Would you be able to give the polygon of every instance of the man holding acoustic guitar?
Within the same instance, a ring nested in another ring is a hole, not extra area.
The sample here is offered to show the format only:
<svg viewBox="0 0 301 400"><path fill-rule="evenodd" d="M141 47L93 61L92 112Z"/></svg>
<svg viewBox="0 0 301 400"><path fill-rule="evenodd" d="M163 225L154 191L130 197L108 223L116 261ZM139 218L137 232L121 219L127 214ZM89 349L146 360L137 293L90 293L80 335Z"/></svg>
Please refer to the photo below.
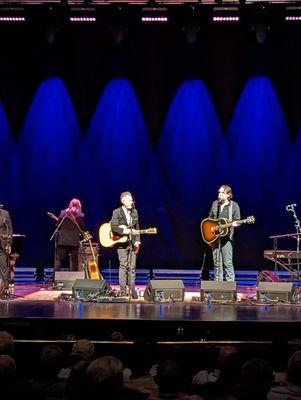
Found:
<svg viewBox="0 0 301 400"><path fill-rule="evenodd" d="M240 226L237 222L240 218L240 209L238 204L232 200L232 190L230 186L226 185L221 185L218 190L218 200L215 200L212 205L209 213L209 217L215 219L226 219L231 222L227 234L224 236L220 237L212 243L212 250L214 266L214 277L216 281L223 281L223 266L225 273L225 279L228 281L235 281L235 276L233 262L233 241L234 227Z"/></svg>
<svg viewBox="0 0 301 400"><path fill-rule="evenodd" d="M209 218L205 218L200 225L203 240L208 244L212 246L213 259L214 265L214 277L216 281L223 281L223 265L225 272L225 277L227 281L235 281L235 276L233 264L233 241L234 227L240 226L242 224L251 224L255 223L255 216L248 216L246 219L240 220L240 209L237 203L232 200L232 190L230 186L226 185L221 185L218 190L218 199L213 202L209 215Z"/></svg>
<svg viewBox="0 0 301 400"><path fill-rule="evenodd" d="M117 251L119 262L119 279L120 291L122 296L126 296L126 286L128 285L130 291L130 295L133 299L137 299L138 297L135 287L136 269L136 260L140 245L139 220L138 213L134 206L133 198L130 192L127 191L120 194L121 206L113 211L111 222L111 227L113 235L122 236L127 236L129 241L123 242L119 242L117 245Z"/></svg>

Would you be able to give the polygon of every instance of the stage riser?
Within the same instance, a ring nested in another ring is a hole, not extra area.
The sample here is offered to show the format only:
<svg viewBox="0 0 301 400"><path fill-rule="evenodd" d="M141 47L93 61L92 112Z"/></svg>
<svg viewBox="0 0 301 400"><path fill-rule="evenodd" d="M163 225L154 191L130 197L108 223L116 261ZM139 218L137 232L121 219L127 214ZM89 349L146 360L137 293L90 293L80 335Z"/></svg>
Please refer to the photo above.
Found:
<svg viewBox="0 0 301 400"><path fill-rule="evenodd" d="M6 320L2 319L0 323L0 330L6 330L10 332L18 339L33 340L56 340L68 334L72 334L80 338L88 338L92 340L107 340L113 332L121 332L126 339L131 340L135 340L143 338L148 340L167 341L183 340L198 341L263 341L290 340L297 339L301 328L301 322L282 323L246 322L224 322L210 323L190 321L152 321L112 320L62 320L58 319L50 320L16 320L12 319Z"/></svg>
<svg viewBox="0 0 301 400"><path fill-rule="evenodd" d="M159 279L182 279L185 285L196 285L200 284L200 270L196 269L192 270L182 269L152 269L154 270L139 268L137 271L136 281L137 285L145 285L149 282L150 278ZM15 281L20 283L42 281L52 275L54 269L47 267L43 268L15 267ZM253 285L257 283L258 270L236 270L236 281L238 285ZM107 269L103 268L101 272L106 281L111 284L118 284L118 275L119 271L118 268ZM287 271L279 271L277 274L281 280L287 281L291 279ZM210 280L214 280L214 271L210 270L209 274ZM295 284L301 283L294 280Z"/></svg>

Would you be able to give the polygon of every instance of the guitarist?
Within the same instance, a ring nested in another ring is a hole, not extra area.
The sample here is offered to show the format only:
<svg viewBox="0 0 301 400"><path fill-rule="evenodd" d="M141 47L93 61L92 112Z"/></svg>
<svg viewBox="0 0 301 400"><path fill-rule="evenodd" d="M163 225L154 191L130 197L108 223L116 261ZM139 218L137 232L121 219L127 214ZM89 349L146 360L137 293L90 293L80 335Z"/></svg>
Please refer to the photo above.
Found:
<svg viewBox="0 0 301 400"><path fill-rule="evenodd" d="M70 202L67 208L61 211L57 221L58 232L56 238L55 271L60 270L63 259L70 254L71 258L71 261L70 270L78 271L78 249L80 245L81 235L80 228L83 232L85 228L84 223L84 215L82 212L82 208L80 200L74 198Z"/></svg>
<svg viewBox="0 0 301 400"><path fill-rule="evenodd" d="M215 219L226 218L233 222L228 236L221 237L212 244L212 250L214 266L214 279L217 281L223 281L223 268L225 272L225 279L228 281L235 281L235 276L233 264L233 241L234 227L238 227L236 221L240 219L240 209L238 204L232 200L233 195L231 187L227 185L221 185L218 190L218 199L213 202L209 215L209 217Z"/></svg>
<svg viewBox="0 0 301 400"><path fill-rule="evenodd" d="M138 232L139 228L139 218L138 213L134 206L133 196L130 192L127 191L120 194L121 206L113 211L111 222L111 228L114 235L121 236L127 235L129 238L128 242L118 244L117 251L119 262L119 282L121 295L126 296L126 285L128 284L130 292L130 296L136 300L138 297L135 287L136 267L136 260L140 245L140 236ZM125 227L121 229L120 225L124 225Z"/></svg>
<svg viewBox="0 0 301 400"><path fill-rule="evenodd" d="M1 285L3 285L2 289L3 289L4 293L8 293L9 289L10 264L10 256L13 236L13 232L11 220L10 216L8 211L3 209L2 203L0 206L0 285L0 293L1 291Z"/></svg>

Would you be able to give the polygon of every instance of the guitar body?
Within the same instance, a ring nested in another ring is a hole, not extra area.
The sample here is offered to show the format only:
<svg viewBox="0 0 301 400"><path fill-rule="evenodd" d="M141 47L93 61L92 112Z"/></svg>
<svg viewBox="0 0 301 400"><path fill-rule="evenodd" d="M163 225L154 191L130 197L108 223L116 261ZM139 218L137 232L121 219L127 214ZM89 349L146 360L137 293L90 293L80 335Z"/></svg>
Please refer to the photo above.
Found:
<svg viewBox="0 0 301 400"><path fill-rule="evenodd" d="M111 247L116 244L119 243L124 243L128 241L128 237L126 236L120 236L122 237L113 234L110 223L105 223L103 224L102 224L99 230L99 238L100 242L103 247ZM126 227L124 226L119 226L122 227Z"/></svg>
<svg viewBox="0 0 301 400"><path fill-rule="evenodd" d="M100 273L96 262L93 260L91 260L87 262L87 266L89 279L94 280L98 280L103 279L103 278Z"/></svg>
<svg viewBox="0 0 301 400"><path fill-rule="evenodd" d="M111 228L111 224L109 223L106 223L102 224L99 230L99 238L100 244L104 247L111 247L116 244L120 243L124 243L128 241L128 236L126 235L122 236L114 235ZM147 235L157 234L157 228L147 228L149 229L144 229L137 231L140 234L149 234ZM126 228L126 226L124 225L119 225L119 228Z"/></svg>
<svg viewBox="0 0 301 400"><path fill-rule="evenodd" d="M230 223L229 222L229 220L225 218L217 219L205 218L201 223L201 229L202 237L205 242L210 245L220 237L223 237L229 234L229 227L222 227L222 225Z"/></svg>

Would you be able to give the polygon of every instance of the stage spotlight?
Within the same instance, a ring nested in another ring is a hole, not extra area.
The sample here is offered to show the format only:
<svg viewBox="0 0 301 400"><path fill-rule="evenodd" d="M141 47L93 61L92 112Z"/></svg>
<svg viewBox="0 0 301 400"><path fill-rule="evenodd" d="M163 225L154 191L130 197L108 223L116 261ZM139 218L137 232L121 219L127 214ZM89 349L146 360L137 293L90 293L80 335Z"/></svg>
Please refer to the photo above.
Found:
<svg viewBox="0 0 301 400"><path fill-rule="evenodd" d="M288 7L286 8L286 12L285 21L288 22L301 22L301 8L299 7Z"/></svg>
<svg viewBox="0 0 301 400"><path fill-rule="evenodd" d="M168 22L169 18L167 12L167 8L163 7L146 7L142 9L141 21L142 23L159 24L163 24Z"/></svg>
<svg viewBox="0 0 301 400"><path fill-rule="evenodd" d="M0 23L24 23L26 20L24 10L23 8L4 8L0 10Z"/></svg>
<svg viewBox="0 0 301 400"><path fill-rule="evenodd" d="M96 23L96 12L95 7L80 7L78 8L71 8L70 11L69 20L71 23L86 24Z"/></svg>
<svg viewBox="0 0 301 400"><path fill-rule="evenodd" d="M240 22L239 8L237 7L215 7L213 10L212 22L217 23L236 23Z"/></svg>

